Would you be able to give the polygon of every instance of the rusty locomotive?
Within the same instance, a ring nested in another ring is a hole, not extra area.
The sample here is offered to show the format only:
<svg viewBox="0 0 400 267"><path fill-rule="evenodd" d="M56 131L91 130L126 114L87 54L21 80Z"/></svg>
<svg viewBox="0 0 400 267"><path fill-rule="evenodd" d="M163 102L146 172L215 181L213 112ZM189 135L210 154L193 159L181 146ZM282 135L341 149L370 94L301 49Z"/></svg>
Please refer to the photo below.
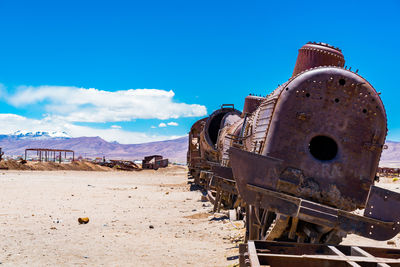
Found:
<svg viewBox="0 0 400 267"><path fill-rule="evenodd" d="M351 233L378 240L390 239L400 232L400 194L378 187L374 185L379 161L387 133L387 123L385 109L378 93L366 79L346 67L344 57L340 49L324 43L309 42L300 49L292 77L265 97L250 95L246 97L242 113L231 105L224 105L209 116L198 121L192 127L189 134L189 147L187 157L190 175L194 178L194 182L209 190L209 196L214 202L215 211L224 206L230 209L244 209L248 240L274 240L307 243L338 244L346 234ZM364 210L363 216L356 213L357 209Z"/></svg>

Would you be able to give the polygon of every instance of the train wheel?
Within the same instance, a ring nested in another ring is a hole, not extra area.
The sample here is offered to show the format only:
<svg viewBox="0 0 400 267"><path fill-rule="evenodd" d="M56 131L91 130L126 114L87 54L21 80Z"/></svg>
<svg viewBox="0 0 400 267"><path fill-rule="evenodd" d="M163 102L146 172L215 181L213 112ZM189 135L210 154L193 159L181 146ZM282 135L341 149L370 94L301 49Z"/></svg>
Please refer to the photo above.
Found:
<svg viewBox="0 0 400 267"><path fill-rule="evenodd" d="M252 205L247 205L246 210L246 240L267 240L268 231L271 225L276 217L276 213L264 209L258 208Z"/></svg>

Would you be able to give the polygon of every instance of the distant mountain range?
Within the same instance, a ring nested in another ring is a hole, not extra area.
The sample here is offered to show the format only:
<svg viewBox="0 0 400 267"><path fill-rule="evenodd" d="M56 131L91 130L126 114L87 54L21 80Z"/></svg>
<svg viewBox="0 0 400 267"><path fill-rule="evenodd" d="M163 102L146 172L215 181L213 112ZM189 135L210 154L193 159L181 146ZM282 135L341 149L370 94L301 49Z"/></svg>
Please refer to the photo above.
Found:
<svg viewBox="0 0 400 267"><path fill-rule="evenodd" d="M64 132L55 132L51 133L45 132L28 132L24 133L20 131L10 135L0 135L0 145L6 156L11 156L24 155L25 149L30 148L70 149L75 151L76 158L80 156L93 158L105 156L108 159L125 159L130 160L141 159L145 156L155 154L159 154L173 162L180 163L186 163L186 157L188 137L184 137L173 140L154 142L139 144L120 144L116 142L108 142L99 137L83 137L73 138Z"/></svg>
<svg viewBox="0 0 400 267"><path fill-rule="evenodd" d="M108 159L129 159L127 160L141 159L145 156L155 154L159 154L173 162L180 163L186 163L186 157L188 142L188 136L172 140L137 144L120 144L116 142L108 142L99 137L83 137L73 138L64 132L26 132L18 131L9 135L0 135L0 146L4 151L6 156L12 156L23 155L26 148L38 148L67 149L74 150L77 158L79 156L92 158L105 156ZM384 150L381 157L380 166L385 167L400 167L400 142L386 141L388 148Z"/></svg>

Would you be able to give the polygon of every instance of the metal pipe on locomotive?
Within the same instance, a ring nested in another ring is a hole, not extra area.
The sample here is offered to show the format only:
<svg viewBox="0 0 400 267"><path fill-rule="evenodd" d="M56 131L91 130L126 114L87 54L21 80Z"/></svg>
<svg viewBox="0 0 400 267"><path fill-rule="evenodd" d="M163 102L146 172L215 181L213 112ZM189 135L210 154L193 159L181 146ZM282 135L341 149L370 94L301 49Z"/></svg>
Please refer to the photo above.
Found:
<svg viewBox="0 0 400 267"><path fill-rule="evenodd" d="M214 199L216 211L223 204L227 208L246 207L247 238L253 240L280 240L302 242L338 244L346 234L351 233L378 240L388 240L400 232L400 194L375 186L374 182L387 131L387 124L384 106L377 92L366 79L344 67L345 61L341 50L324 43L308 43L300 49L292 77L266 97L247 96L242 113L231 106L223 106L208 117L198 121L193 125L189 134L188 164L190 173L198 184L210 189L220 188L216 195L208 194ZM354 214L355 209L364 209L363 216Z"/></svg>

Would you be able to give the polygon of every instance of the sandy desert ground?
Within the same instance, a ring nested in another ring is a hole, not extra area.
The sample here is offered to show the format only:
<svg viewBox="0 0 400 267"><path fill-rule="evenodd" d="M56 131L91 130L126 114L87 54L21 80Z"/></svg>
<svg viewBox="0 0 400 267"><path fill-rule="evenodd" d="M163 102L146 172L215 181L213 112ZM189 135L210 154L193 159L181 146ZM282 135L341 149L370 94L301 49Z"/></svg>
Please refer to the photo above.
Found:
<svg viewBox="0 0 400 267"><path fill-rule="evenodd" d="M53 171L0 171L0 261L3 266L17 266L22 265L39 266L231 266L238 263L238 251L237 244L244 233L243 222L231 222L222 214L211 214L211 203L201 201L201 191L190 191L190 186L187 182L186 167L174 167L157 171L125 172ZM378 242L351 235L342 243L349 244L397 247L400 240L399 236L388 242ZM399 191L400 183L387 179L380 185ZM80 225L77 221L79 217L90 217L90 223Z"/></svg>
<svg viewBox="0 0 400 267"><path fill-rule="evenodd" d="M177 167L157 171L125 172L42 171L0 171L0 261L3 266L29 265L36 266L227 266L237 263L238 250L234 240L244 231L242 222L232 223L222 214L211 214L211 203L201 201L201 191L191 191L187 182L186 167ZM77 221L79 217L90 217L90 223L80 225Z"/></svg>

